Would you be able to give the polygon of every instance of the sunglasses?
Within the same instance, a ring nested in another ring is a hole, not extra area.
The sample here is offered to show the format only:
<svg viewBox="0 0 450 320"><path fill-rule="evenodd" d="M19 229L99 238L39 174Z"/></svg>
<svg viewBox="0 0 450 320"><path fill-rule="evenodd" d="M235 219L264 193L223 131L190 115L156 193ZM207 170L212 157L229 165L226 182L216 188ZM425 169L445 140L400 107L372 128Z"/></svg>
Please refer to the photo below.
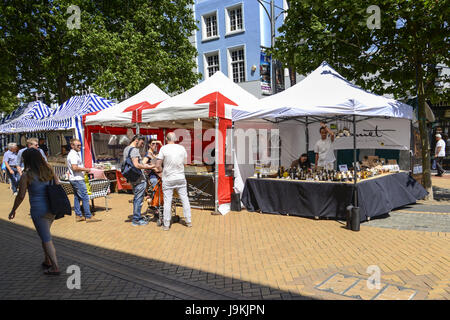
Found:
<svg viewBox="0 0 450 320"><path fill-rule="evenodd" d="M73 146L77 147L81 147L81 144L76 144Z"/></svg>

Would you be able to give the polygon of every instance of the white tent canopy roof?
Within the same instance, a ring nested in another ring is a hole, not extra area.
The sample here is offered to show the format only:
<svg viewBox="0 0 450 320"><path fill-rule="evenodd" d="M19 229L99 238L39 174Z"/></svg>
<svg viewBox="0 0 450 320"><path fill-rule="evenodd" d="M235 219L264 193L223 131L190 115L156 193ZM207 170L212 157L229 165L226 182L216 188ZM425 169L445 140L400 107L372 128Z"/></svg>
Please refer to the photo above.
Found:
<svg viewBox="0 0 450 320"><path fill-rule="evenodd" d="M233 121L257 119L265 119L273 121L277 121L281 119L304 116L327 116L348 115L389 117L413 119L413 111L412 107L398 101L367 92L345 79L328 64L328 63L323 62L320 66L303 80L297 84L280 93L260 100L258 104L259 110L251 113L241 110L233 110Z"/></svg>
<svg viewBox="0 0 450 320"><path fill-rule="evenodd" d="M231 119L232 108L238 107L244 110L251 111L256 110L258 99L235 83L229 78L225 76L222 72L218 71L212 76L190 89L182 93L164 101L155 108L142 111L142 123L158 123L156 122L198 119L203 119L212 117L216 112L216 106L219 110L219 114L226 118Z"/></svg>
<svg viewBox="0 0 450 320"><path fill-rule="evenodd" d="M100 112L94 115L87 116L85 122L86 125L99 125L122 126L128 126L132 124L132 117L133 112L123 112L128 108L139 103L146 102L153 105L169 98L169 96L153 83L152 83L135 95L106 110Z"/></svg>

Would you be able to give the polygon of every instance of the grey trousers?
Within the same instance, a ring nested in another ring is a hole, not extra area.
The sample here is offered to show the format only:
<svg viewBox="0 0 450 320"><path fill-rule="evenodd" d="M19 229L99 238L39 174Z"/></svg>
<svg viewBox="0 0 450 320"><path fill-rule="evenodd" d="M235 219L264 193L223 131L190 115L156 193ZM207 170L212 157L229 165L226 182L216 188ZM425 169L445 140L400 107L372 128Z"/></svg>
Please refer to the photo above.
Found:
<svg viewBox="0 0 450 320"><path fill-rule="evenodd" d="M162 185L164 201L164 226L169 227L171 219L171 207L173 195L173 191L176 190L180 199L182 203L183 209L183 214L185 219L187 223L191 223L191 212L190 205L187 193L187 183L185 179L183 180L167 181L163 181Z"/></svg>

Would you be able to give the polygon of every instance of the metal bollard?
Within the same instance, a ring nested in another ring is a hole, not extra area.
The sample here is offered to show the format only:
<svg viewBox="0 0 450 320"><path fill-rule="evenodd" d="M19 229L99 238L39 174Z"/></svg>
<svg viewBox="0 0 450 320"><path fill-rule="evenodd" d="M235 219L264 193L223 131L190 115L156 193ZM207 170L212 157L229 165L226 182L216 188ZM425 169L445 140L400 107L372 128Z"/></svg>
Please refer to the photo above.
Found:
<svg viewBox="0 0 450 320"><path fill-rule="evenodd" d="M346 207L346 227L348 230L352 230L351 229L352 213L353 205L350 205Z"/></svg>
<svg viewBox="0 0 450 320"><path fill-rule="evenodd" d="M241 211L241 200L240 193L234 192L231 195L231 211Z"/></svg>
<svg viewBox="0 0 450 320"><path fill-rule="evenodd" d="M351 226L351 230L354 231L360 231L360 208L358 207L353 207L351 211L352 211Z"/></svg>

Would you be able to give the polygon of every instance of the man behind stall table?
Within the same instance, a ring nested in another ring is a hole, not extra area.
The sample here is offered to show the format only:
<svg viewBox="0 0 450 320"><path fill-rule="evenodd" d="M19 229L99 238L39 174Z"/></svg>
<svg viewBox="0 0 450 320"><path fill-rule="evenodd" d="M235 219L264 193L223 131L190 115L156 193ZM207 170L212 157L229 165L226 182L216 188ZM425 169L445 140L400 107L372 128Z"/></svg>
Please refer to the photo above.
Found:
<svg viewBox="0 0 450 320"><path fill-rule="evenodd" d="M317 141L314 148L315 156L315 170L321 169L332 170L334 169L334 162L336 159L334 155L333 143L335 138L334 132L327 127L325 123L321 122L320 124L321 126L320 130L321 140Z"/></svg>
<svg viewBox="0 0 450 320"><path fill-rule="evenodd" d="M305 170L309 169L311 166L308 157L306 153L305 153L301 155L299 159L295 160L291 163L291 168L295 168L299 167L300 169Z"/></svg>
<svg viewBox="0 0 450 320"><path fill-rule="evenodd" d="M44 138L40 138L39 141L39 148L44 152L47 157L48 155L48 148L46 144L45 145L45 140Z"/></svg>

